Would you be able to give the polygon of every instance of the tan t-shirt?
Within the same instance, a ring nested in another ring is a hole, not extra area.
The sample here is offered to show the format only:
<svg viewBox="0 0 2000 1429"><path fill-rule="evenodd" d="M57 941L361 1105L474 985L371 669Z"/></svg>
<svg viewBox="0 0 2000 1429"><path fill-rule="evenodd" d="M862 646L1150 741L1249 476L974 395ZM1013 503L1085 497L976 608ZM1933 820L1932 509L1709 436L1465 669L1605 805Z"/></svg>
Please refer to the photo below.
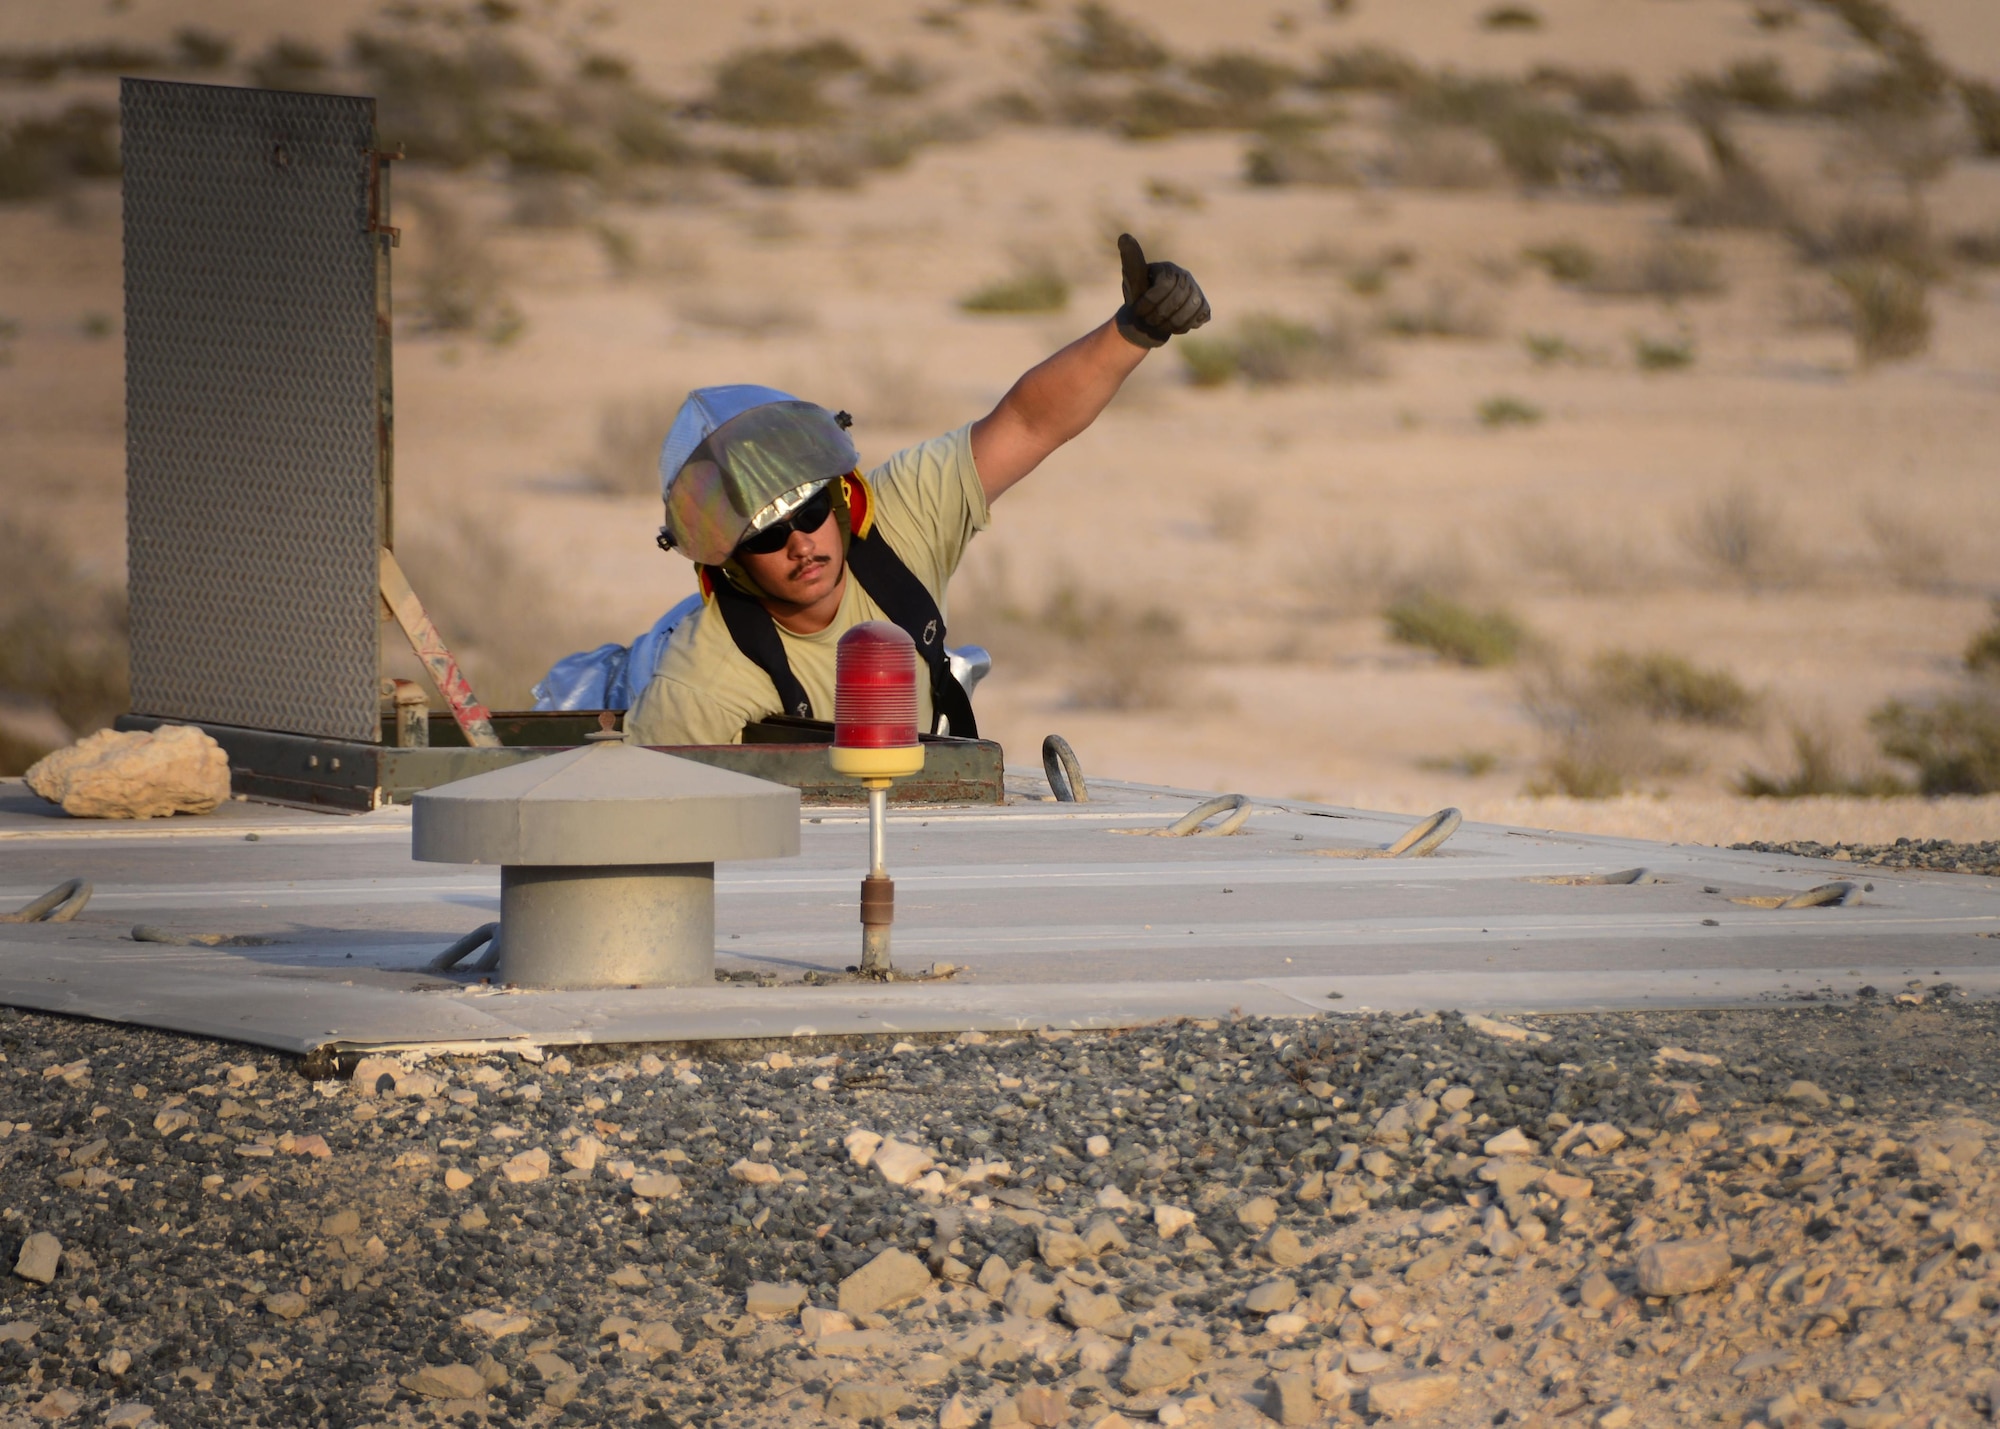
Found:
<svg viewBox="0 0 2000 1429"><path fill-rule="evenodd" d="M746 724L782 711L771 679L737 648L713 600L675 629L652 678L626 715L627 737L646 745L738 743ZM897 453L867 475L875 503L874 526L946 613L946 586L973 534L988 525L989 511L970 451L970 425ZM777 626L791 668L822 718L832 718L837 642L854 624L890 618L849 571L836 617L821 632L802 636ZM930 729L933 717L927 680L919 679L919 728Z"/></svg>

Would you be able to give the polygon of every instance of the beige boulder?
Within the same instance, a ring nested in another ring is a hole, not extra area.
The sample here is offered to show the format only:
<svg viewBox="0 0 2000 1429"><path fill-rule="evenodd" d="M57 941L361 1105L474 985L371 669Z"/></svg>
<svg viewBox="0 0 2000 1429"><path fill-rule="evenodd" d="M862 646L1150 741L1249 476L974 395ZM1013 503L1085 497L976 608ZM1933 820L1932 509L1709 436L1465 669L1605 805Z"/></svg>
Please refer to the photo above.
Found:
<svg viewBox="0 0 2000 1429"><path fill-rule="evenodd" d="M1660 1242L1649 1245L1637 1256L1637 1286L1643 1295L1658 1297L1677 1296L1709 1289L1732 1268L1732 1258L1725 1244L1719 1240L1684 1240Z"/></svg>
<svg viewBox="0 0 2000 1429"><path fill-rule="evenodd" d="M164 726L155 731L101 731L41 759L26 772L26 783L40 796L59 805L72 816L90 818L154 818L179 813L206 814L230 797L230 774L227 754L208 734L193 726Z"/></svg>

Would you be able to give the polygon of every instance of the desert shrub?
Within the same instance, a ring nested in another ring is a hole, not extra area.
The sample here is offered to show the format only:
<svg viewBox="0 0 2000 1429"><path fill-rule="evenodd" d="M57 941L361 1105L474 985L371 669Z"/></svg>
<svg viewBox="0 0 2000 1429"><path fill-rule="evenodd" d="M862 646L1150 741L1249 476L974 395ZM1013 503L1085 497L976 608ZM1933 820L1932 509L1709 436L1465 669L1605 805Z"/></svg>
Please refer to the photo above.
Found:
<svg viewBox="0 0 2000 1429"><path fill-rule="evenodd" d="M1490 187L1505 175L1497 152L1489 139L1477 131L1425 122L1406 122L1395 126L1391 145L1378 162L1382 179L1404 187L1453 191L1469 191Z"/></svg>
<svg viewBox="0 0 2000 1429"><path fill-rule="evenodd" d="M1481 425L1492 428L1520 425L1538 425L1544 414L1540 408L1520 398L1504 394L1485 399L1477 405L1476 414Z"/></svg>
<svg viewBox="0 0 2000 1429"><path fill-rule="evenodd" d="M1683 370L1692 367L1696 360L1695 342L1691 335L1683 333L1670 338L1657 338L1635 333L1632 338L1635 364L1643 371L1654 372Z"/></svg>
<svg viewBox="0 0 2000 1429"><path fill-rule="evenodd" d="M872 95L888 98L911 98L922 94L930 88L933 82L932 76L913 56L899 55L887 65L870 71L866 81L866 89Z"/></svg>
<svg viewBox="0 0 2000 1429"><path fill-rule="evenodd" d="M525 321L504 289L500 267L476 229L449 203L420 193L406 200L418 220L406 236L407 263L414 280L398 289L409 293L419 328L440 333L477 335L499 345L520 336Z"/></svg>
<svg viewBox="0 0 2000 1429"><path fill-rule="evenodd" d="M1213 91L1225 102L1240 109L1251 109L1268 103L1300 77L1293 68L1253 53L1240 51L1221 51L1187 66L1187 75L1197 83Z"/></svg>
<svg viewBox="0 0 2000 1429"><path fill-rule="evenodd" d="M1538 11L1526 6L1511 4L1503 4L1489 9L1482 14L1480 22L1483 28L1491 30L1539 30L1544 22Z"/></svg>
<svg viewBox="0 0 2000 1429"><path fill-rule="evenodd" d="M1389 635L1393 641L1430 650L1455 663L1480 668L1510 664L1519 657L1529 642L1528 630L1508 611L1498 608L1477 610L1440 595L1422 592L1395 601L1383 612Z"/></svg>
<svg viewBox="0 0 2000 1429"><path fill-rule="evenodd" d="M1406 56L1379 46L1363 45L1351 49L1322 52L1318 67L1304 82L1315 88L1331 91L1368 91L1404 96L1415 94L1427 84L1428 80L1421 66Z"/></svg>
<svg viewBox="0 0 2000 1429"><path fill-rule="evenodd" d="M1069 575L1054 578L1039 601L1031 603L1014 599L1003 570L991 589L970 591L954 631L988 646L1009 665L1055 672L1063 685L1065 702L1074 708L1117 711L1163 709L1182 703L1186 693L1187 643L1182 620L1173 610L1151 605L1134 605L1114 595L1088 588Z"/></svg>
<svg viewBox="0 0 2000 1429"><path fill-rule="evenodd" d="M173 61L177 68L198 72L218 70L228 64L234 52L233 42L210 31L197 27L189 26L177 29L174 35Z"/></svg>
<svg viewBox="0 0 2000 1429"><path fill-rule="evenodd" d="M1561 334L1542 332L1530 332L1522 335L1523 348L1536 366L1579 365L1587 360L1586 354Z"/></svg>
<svg viewBox="0 0 2000 1429"><path fill-rule="evenodd" d="M1139 139L1165 138L1178 132L1206 130L1230 123L1230 112L1209 98L1169 84L1147 82L1136 86L1121 99L1100 100L1096 108L1095 126L1113 128L1128 138Z"/></svg>
<svg viewBox="0 0 2000 1429"><path fill-rule="evenodd" d="M10 577L0 584L0 694L7 702L52 715L75 737L95 731L129 708L126 607L122 589L96 583L80 571L47 532L31 529L10 518L0 518L0 564ZM17 775L48 750L21 737L0 735L0 775Z"/></svg>
<svg viewBox="0 0 2000 1429"><path fill-rule="evenodd" d="M1583 243L1570 239L1560 239L1527 247L1522 250L1523 258L1544 270L1551 278L1564 283L1579 283L1591 279L1598 270L1599 260L1596 252Z"/></svg>
<svg viewBox="0 0 2000 1429"><path fill-rule="evenodd" d="M1988 229L1963 232L1952 238L1951 249L1953 255L1962 262L1978 266L2000 266L2000 226Z"/></svg>
<svg viewBox="0 0 2000 1429"><path fill-rule="evenodd" d="M1993 601L1993 621L1973 637L1964 654L1964 662L1969 671L1979 674L2000 674L2000 598Z"/></svg>
<svg viewBox="0 0 2000 1429"><path fill-rule="evenodd" d="M1607 693L1599 680L1583 678L1553 662L1535 661L1523 672L1520 689L1524 707L1541 734L1542 752L1525 792L1538 798L1558 794L1587 799L1611 798L1626 792L1648 777L1686 771L1687 759L1662 739L1655 721L1645 711Z"/></svg>
<svg viewBox="0 0 2000 1429"><path fill-rule="evenodd" d="M1264 312L1247 315L1227 334L1185 338L1178 345L1190 379L1197 386L1219 386L1239 376L1252 385L1273 386L1302 381L1376 376L1380 370L1371 351L1351 325L1337 319L1318 326Z"/></svg>
<svg viewBox="0 0 2000 1429"><path fill-rule="evenodd" d="M615 495L656 493L659 489L658 461L661 445L679 407L679 398L670 394L651 393L610 402L601 407L596 444L581 466L586 480L593 490Z"/></svg>
<svg viewBox="0 0 2000 1429"><path fill-rule="evenodd" d="M151 71L167 67L167 62L160 53L149 48L116 42L33 50L0 51L0 80L44 84L68 74L112 74Z"/></svg>
<svg viewBox="0 0 2000 1429"><path fill-rule="evenodd" d="M1092 0L1075 8L1073 30L1050 41L1058 60L1082 70L1101 73L1148 72L1163 68L1171 57L1165 46L1134 22L1127 20L1105 4Z"/></svg>
<svg viewBox="0 0 2000 1429"><path fill-rule="evenodd" d="M1921 210L1848 204L1823 223L1794 223L1788 235L1799 256L1809 263L1831 267L1859 263L1891 263L1920 278L1931 279L1941 272L1929 226Z"/></svg>
<svg viewBox="0 0 2000 1429"><path fill-rule="evenodd" d="M1450 756L1426 756L1415 760L1417 767L1430 771L1454 774L1474 778L1482 777L1498 768L1499 756L1489 750L1467 749Z"/></svg>
<svg viewBox="0 0 2000 1429"><path fill-rule="evenodd" d="M1738 792L1748 797L1785 798L1837 796L1860 797L1889 797L1908 792L1907 786L1887 772L1857 773L1849 771L1830 741L1821 734L1796 724L1791 731L1793 768L1776 774L1747 768L1735 780Z"/></svg>
<svg viewBox="0 0 2000 1429"><path fill-rule="evenodd" d="M1851 263L1836 270L1832 278L1849 303L1858 358L1864 367L1919 356L1929 345L1932 323L1926 282L1897 263Z"/></svg>
<svg viewBox="0 0 2000 1429"><path fill-rule="evenodd" d="M1721 257L1712 250L1689 243L1670 239L1658 241L1638 253L1622 255L1601 264L1582 285L1587 291L1608 296L1656 298L1670 302L1693 296L1711 296L1724 291Z"/></svg>
<svg viewBox="0 0 2000 1429"><path fill-rule="evenodd" d="M762 46L739 50L723 58L716 66L709 104L715 116L727 122L757 127L795 127L818 123L836 111L823 92L823 84L832 77L866 70L866 61L850 44L836 37L788 47Z"/></svg>
<svg viewBox="0 0 2000 1429"><path fill-rule="evenodd" d="M60 192L79 179L116 176L120 171L116 112L102 105L78 102L51 116L27 116L0 124L0 201L33 199Z"/></svg>
<svg viewBox="0 0 2000 1429"><path fill-rule="evenodd" d="M1689 227L1762 230L1783 230L1794 222L1792 207L1779 188L1739 144L1713 107L1696 106L1694 116L1715 172L1709 179L1694 186L1681 202L1676 218Z"/></svg>
<svg viewBox="0 0 2000 1429"><path fill-rule="evenodd" d="M1361 180L1351 160L1342 151L1317 143L1305 136L1268 137L1252 145L1245 153L1245 180L1255 185L1276 186L1295 184L1353 187Z"/></svg>
<svg viewBox="0 0 2000 1429"><path fill-rule="evenodd" d="M1643 111L1646 103L1643 93L1628 73L1614 70L1580 71L1560 66L1539 65L1529 74L1529 83L1539 88L1551 89L1569 95L1581 109L1588 113L1610 115L1627 115Z"/></svg>
<svg viewBox="0 0 2000 1429"><path fill-rule="evenodd" d="M1392 306L1381 317L1381 327L1386 332L1399 337L1480 338L1491 336L1496 326L1492 312L1486 305L1468 294L1461 285L1447 281L1431 283L1423 301Z"/></svg>
<svg viewBox="0 0 2000 1429"><path fill-rule="evenodd" d="M531 160L537 143L553 149L557 136L527 127L529 115L513 106L518 99L541 86L541 77L533 64L514 49L487 35L452 46L432 45L416 34L379 35L358 31L349 42L349 60L378 104L378 128L384 138L401 146L410 158L463 166L506 150L510 142Z"/></svg>
<svg viewBox="0 0 2000 1429"><path fill-rule="evenodd" d="M992 314L1010 314L1061 311L1069 301L1069 284L1060 272L1047 262L1025 264L1011 275L993 280L960 298L959 307L966 312Z"/></svg>
<svg viewBox="0 0 2000 1429"><path fill-rule="evenodd" d="M2000 87L1987 81L1959 78L1957 89L1976 148L1982 154L1989 156L2000 155Z"/></svg>
<svg viewBox="0 0 2000 1429"><path fill-rule="evenodd" d="M327 83L331 66L329 58L319 47L310 42L289 37L278 37L249 66L248 76L253 85L262 88L293 91L320 89Z"/></svg>
<svg viewBox="0 0 2000 1429"><path fill-rule="evenodd" d="M1801 99L1790 83L1779 59L1767 56L1736 61L1718 76L1690 76L1681 86L1683 102L1725 104L1772 113L1788 113L1800 107Z"/></svg>
<svg viewBox="0 0 2000 1429"><path fill-rule="evenodd" d="M1780 578L1791 566L1791 548L1786 536L1782 513L1748 486L1735 485L1705 502L1681 528L1681 541L1695 557L1714 572L1753 586Z"/></svg>
<svg viewBox="0 0 2000 1429"><path fill-rule="evenodd" d="M1698 666L1684 657L1663 651L1645 652L1610 651L1599 654L1591 663L1590 676L1595 692L1605 699L1655 719L1736 729L1747 724L1756 704L1755 697L1726 669Z"/></svg>
<svg viewBox="0 0 2000 1429"><path fill-rule="evenodd" d="M1938 531L1900 506L1870 500L1862 509L1862 520L1882 568L1896 585L1912 590L1938 592L1951 588L1954 577L1951 545Z"/></svg>

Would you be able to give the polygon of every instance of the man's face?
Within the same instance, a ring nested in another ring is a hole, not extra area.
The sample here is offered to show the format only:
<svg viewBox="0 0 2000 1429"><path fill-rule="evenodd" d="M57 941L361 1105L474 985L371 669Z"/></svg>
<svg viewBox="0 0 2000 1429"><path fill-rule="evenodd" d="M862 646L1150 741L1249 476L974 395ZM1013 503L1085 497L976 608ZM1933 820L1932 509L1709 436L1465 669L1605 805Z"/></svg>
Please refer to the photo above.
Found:
<svg viewBox="0 0 2000 1429"><path fill-rule="evenodd" d="M845 567L839 521L827 519L812 533L793 530L783 550L767 554L739 553L737 559L755 583L773 601L799 608L809 607L837 591Z"/></svg>

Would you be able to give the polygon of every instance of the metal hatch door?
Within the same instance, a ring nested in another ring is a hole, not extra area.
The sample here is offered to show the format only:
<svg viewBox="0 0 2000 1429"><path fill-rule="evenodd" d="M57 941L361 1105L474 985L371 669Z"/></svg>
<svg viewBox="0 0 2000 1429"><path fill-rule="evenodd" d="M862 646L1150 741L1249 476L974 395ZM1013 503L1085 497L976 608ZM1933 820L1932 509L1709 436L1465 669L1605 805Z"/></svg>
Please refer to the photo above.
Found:
<svg viewBox="0 0 2000 1429"><path fill-rule="evenodd" d="M378 549L390 540L388 269L372 99L124 79L121 97L126 320L129 585L134 713L377 743L379 639Z"/></svg>

